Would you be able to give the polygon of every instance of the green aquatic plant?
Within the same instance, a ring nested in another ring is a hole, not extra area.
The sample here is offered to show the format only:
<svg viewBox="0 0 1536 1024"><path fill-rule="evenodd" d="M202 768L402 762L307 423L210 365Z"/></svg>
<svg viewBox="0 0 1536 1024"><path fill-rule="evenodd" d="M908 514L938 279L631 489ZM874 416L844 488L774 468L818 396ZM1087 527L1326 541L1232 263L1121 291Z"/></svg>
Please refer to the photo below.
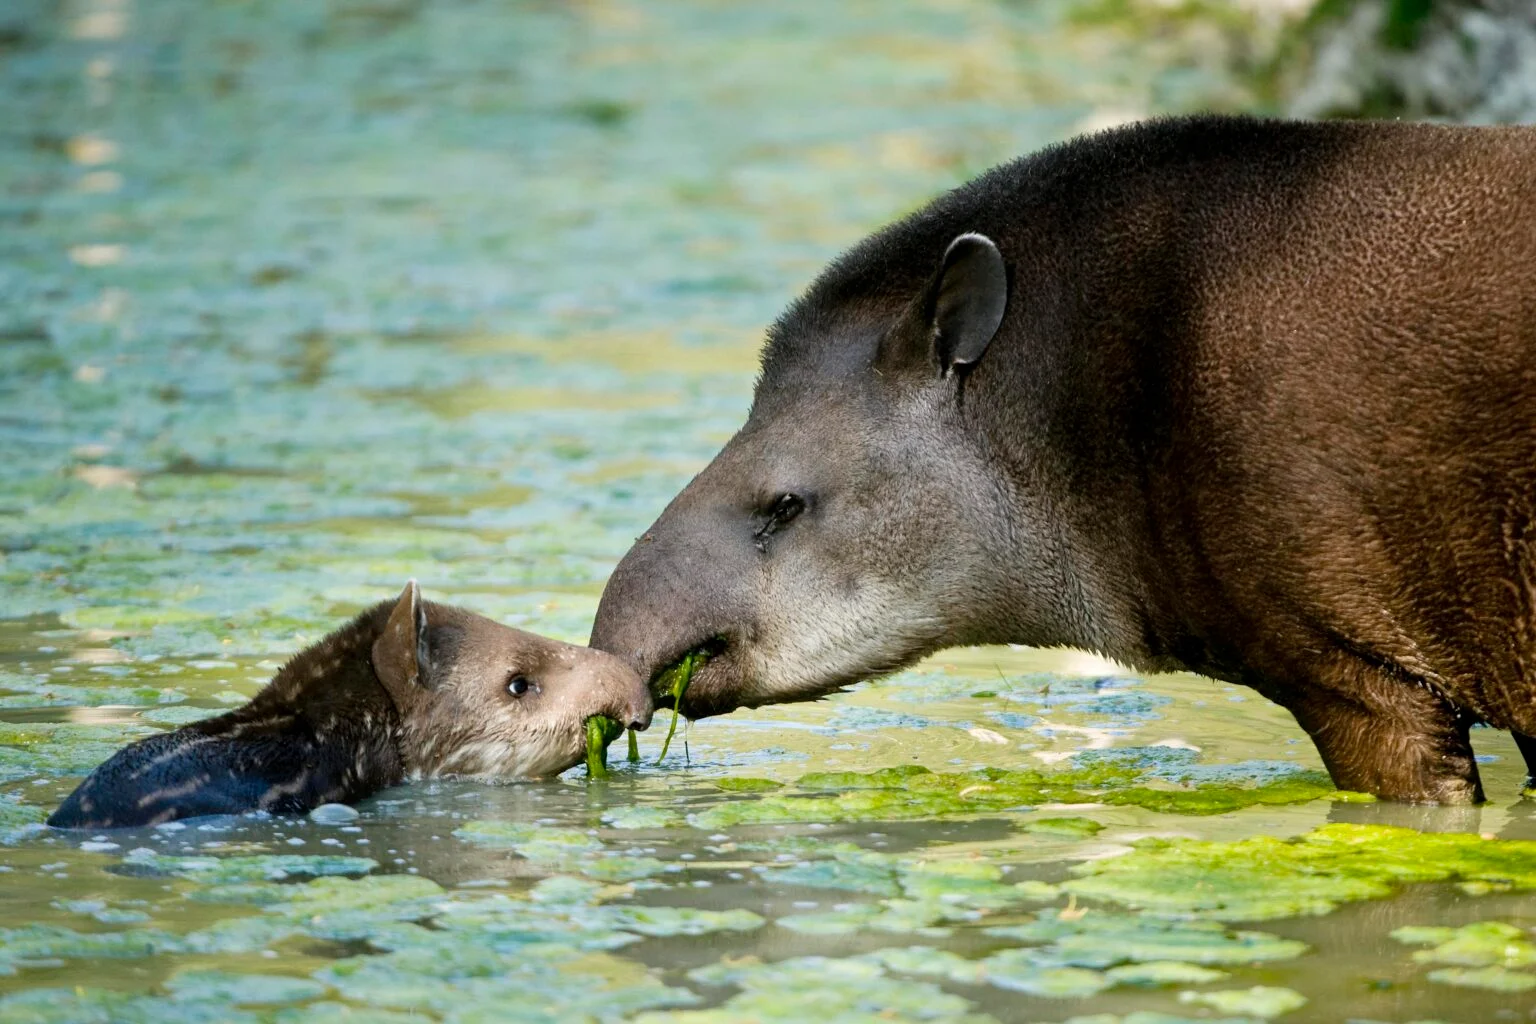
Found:
<svg viewBox="0 0 1536 1024"><path fill-rule="evenodd" d="M744 962L709 965L689 972L689 979L708 986L736 985L741 991L714 1009L641 1015L635 1024L731 1024L749 1019L765 1024L798 1024L805 1021L952 1021L956 1024L980 1024L992 1018L969 1014L971 1003L930 983L888 977L879 963L861 958L837 959L813 956L766 963L751 959Z"/></svg>
<svg viewBox="0 0 1536 1024"><path fill-rule="evenodd" d="M373 859L348 856L266 855L223 856L184 856L164 855L147 848L131 850L122 863L131 873L146 875L173 875L215 885L259 881L278 881L297 876L358 875L366 874L379 866Z"/></svg>
<svg viewBox="0 0 1536 1024"><path fill-rule="evenodd" d="M693 675L708 660L708 654L700 649L685 654L679 661L662 672L657 681L662 692L670 692L673 698L673 716L663 743L662 749L657 761L658 766L664 761L681 715L681 702Z"/></svg>
<svg viewBox="0 0 1536 1024"><path fill-rule="evenodd" d="M1291 1012L1304 1006L1308 1001L1304 996L1288 988L1269 986L1254 986L1246 989L1194 992L1187 991L1180 994L1180 1002L1208 1006L1224 1013L1235 1013L1267 1020Z"/></svg>
<svg viewBox="0 0 1536 1024"><path fill-rule="evenodd" d="M1487 839L1464 833L1424 833L1404 828L1334 823L1288 841L1260 836L1233 842L1149 839L1138 842L1129 854L1074 866L1062 889L1079 896L1111 901L1158 914L1200 914L1218 920L1255 920L1326 913L1345 902L1383 898L1412 882L1454 881L1470 891L1536 890L1536 842Z"/></svg>
<svg viewBox="0 0 1536 1024"><path fill-rule="evenodd" d="M624 732L624 727L618 722L606 716L596 714L585 721L586 747L586 765L589 778L606 778L609 774L607 766L607 747Z"/></svg>
<svg viewBox="0 0 1536 1024"><path fill-rule="evenodd" d="M1432 947L1413 953L1416 962L1451 965L1428 973L1429 980L1436 983L1506 992L1520 992L1536 988L1536 972L1518 969L1536 966L1536 941L1530 931L1499 921L1483 921L1456 928L1441 926L1410 926L1393 930L1390 937L1402 943Z"/></svg>
<svg viewBox="0 0 1536 1024"><path fill-rule="evenodd" d="M1152 778L1153 768L1133 762L1105 759L1055 771L987 769L963 773L938 773L914 764L864 773L851 771L814 773L801 777L794 790L721 804L696 813L689 820L699 828L717 829L737 825L795 822L839 822L918 819L1025 809L1044 803L1098 803L1116 806L1135 806L1166 813L1212 815L1254 806L1300 803L1322 798L1346 798L1320 773L1300 772L1254 785L1202 785L1181 789L1136 785ZM1090 829L1087 819L1040 819L1075 824L1058 827Z"/></svg>

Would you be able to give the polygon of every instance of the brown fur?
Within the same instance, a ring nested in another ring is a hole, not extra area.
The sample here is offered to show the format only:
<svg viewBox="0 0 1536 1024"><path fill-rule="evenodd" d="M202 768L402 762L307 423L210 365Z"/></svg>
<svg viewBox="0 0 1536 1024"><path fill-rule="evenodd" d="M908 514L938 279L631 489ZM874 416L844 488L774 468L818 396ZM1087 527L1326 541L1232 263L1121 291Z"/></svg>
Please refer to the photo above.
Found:
<svg viewBox="0 0 1536 1024"><path fill-rule="evenodd" d="M591 641L652 675L682 652L709 643L717 653L690 688L684 710L694 715L810 697L954 644L1005 642L1088 648L1145 669L1186 669L1249 685L1295 713L1339 785L1401 800L1463 802L1483 797L1467 733L1476 720L1536 737L1536 130L1391 123L1303 123L1205 117L1146 123L1075 141L996 169L863 242L833 264L773 327L749 421L625 557L605 592ZM972 231L992 241L1006 272L1006 310L994 332L975 310L1000 297L981 274L941 263L956 237ZM754 543L784 493L802 496L806 511ZM952 333L965 341L966 364L951 366ZM950 294L970 296L957 315L942 306Z"/></svg>
<svg viewBox="0 0 1536 1024"><path fill-rule="evenodd" d="M414 580L396 601L381 603L294 657L255 698L239 709L131 744L93 772L48 821L57 827L98 828L149 825L193 815L258 810L294 815L326 802L354 802L384 787L429 776L530 777L555 774L579 762L585 752L585 720L599 713L642 729L650 722L650 701L642 682L629 668L608 655L516 630L459 608L422 601ZM512 677L524 678L527 688L518 696L507 689Z"/></svg>

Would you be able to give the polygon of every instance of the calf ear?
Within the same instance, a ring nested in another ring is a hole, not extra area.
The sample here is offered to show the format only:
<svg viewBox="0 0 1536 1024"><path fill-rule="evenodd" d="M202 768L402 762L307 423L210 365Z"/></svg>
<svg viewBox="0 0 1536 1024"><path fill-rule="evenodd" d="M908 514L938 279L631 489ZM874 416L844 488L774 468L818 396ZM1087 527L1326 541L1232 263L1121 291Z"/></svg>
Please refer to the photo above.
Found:
<svg viewBox="0 0 1536 1024"><path fill-rule="evenodd" d="M942 266L931 290L931 326L936 360L942 375L947 376L957 369L968 369L981 359L1002 321L1008 298L1008 284L1005 264L995 244L986 235L967 233L954 238L946 251Z"/></svg>
<svg viewBox="0 0 1536 1024"><path fill-rule="evenodd" d="M426 686L428 662L426 613L416 580L410 580L402 592L372 649L372 663L378 677L398 704L410 698L420 688Z"/></svg>

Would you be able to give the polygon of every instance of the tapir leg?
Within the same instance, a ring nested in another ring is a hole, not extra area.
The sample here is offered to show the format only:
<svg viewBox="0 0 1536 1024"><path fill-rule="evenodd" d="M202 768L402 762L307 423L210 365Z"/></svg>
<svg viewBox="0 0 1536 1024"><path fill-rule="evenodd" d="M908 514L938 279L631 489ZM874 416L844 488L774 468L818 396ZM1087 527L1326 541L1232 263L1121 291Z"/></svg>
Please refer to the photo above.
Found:
<svg viewBox="0 0 1536 1024"><path fill-rule="evenodd" d="M1527 769L1526 790L1536 789L1536 738L1516 732L1512 734L1519 750L1525 761Z"/></svg>
<svg viewBox="0 0 1536 1024"><path fill-rule="evenodd" d="M1470 720L1458 715L1452 706L1430 690L1408 681L1392 678L1369 666L1355 665L1350 673L1366 684L1349 690L1365 700L1344 696L1339 689L1311 688L1289 708L1314 742L1335 784L1341 789L1373 793L1384 799L1422 803L1462 804L1483 802L1484 796L1469 737Z"/></svg>

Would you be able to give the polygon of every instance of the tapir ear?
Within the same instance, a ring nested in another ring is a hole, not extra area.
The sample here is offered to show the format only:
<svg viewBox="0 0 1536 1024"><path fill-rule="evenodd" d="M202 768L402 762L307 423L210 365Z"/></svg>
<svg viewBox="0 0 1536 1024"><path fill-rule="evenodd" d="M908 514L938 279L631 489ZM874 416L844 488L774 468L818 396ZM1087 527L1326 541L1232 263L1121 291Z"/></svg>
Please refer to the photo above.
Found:
<svg viewBox="0 0 1536 1024"><path fill-rule="evenodd" d="M396 603L383 629L372 648L372 662L379 679L397 699L414 688L426 685L428 661L426 609L415 579L409 581Z"/></svg>
<svg viewBox="0 0 1536 1024"><path fill-rule="evenodd" d="M949 246L931 291L931 327L936 359L941 374L947 376L957 368L966 369L976 364L982 357L1001 324L1008 298L1008 284L1005 264L995 244L986 235L967 232L955 238Z"/></svg>

